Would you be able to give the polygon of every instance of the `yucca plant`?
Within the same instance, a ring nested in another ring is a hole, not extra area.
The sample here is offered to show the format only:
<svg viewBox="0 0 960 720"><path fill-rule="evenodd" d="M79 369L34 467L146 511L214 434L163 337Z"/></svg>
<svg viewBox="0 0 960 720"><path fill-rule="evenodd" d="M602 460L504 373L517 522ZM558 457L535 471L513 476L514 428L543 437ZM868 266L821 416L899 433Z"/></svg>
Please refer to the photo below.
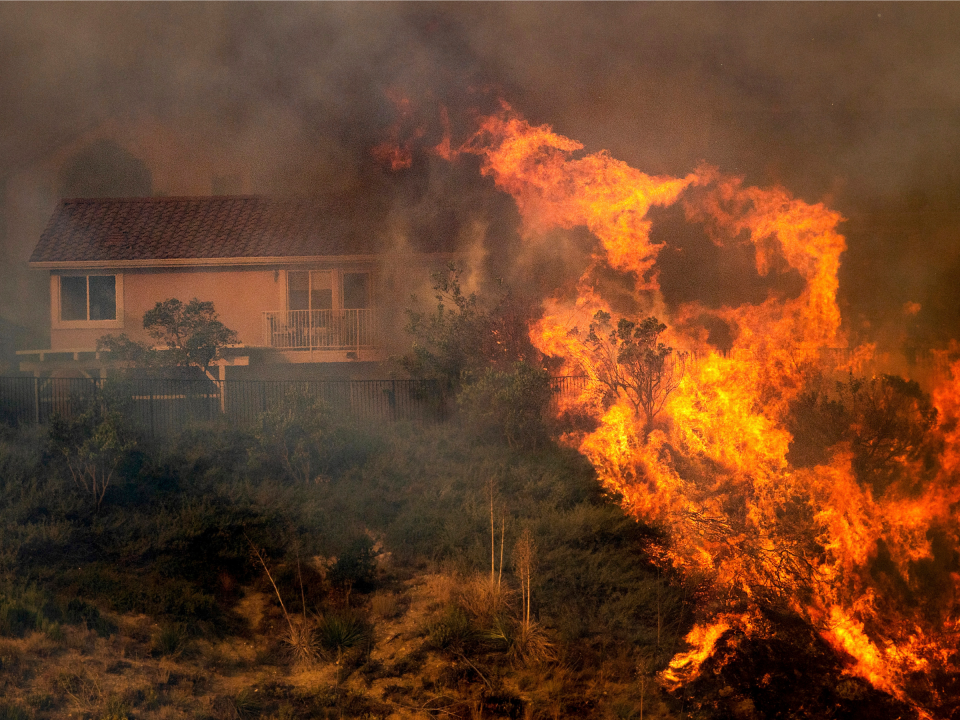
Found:
<svg viewBox="0 0 960 720"><path fill-rule="evenodd" d="M237 716L243 720L259 716L262 709L262 702L255 689L245 688L238 693L233 702Z"/></svg>
<svg viewBox="0 0 960 720"><path fill-rule="evenodd" d="M451 652L455 654L462 654L476 638L477 634L464 610L457 606L450 605L443 617L427 626L427 642L434 649Z"/></svg>
<svg viewBox="0 0 960 720"><path fill-rule="evenodd" d="M298 663L309 663L315 661L318 657L318 642L315 622L310 618L305 617L301 618L291 617L289 621L288 630L283 639L284 644L292 660Z"/></svg>
<svg viewBox="0 0 960 720"><path fill-rule="evenodd" d="M178 656L184 653L186 649L188 641L188 633L186 627L181 623L174 623L163 626L153 639L153 643L154 649L158 654L168 656Z"/></svg>
<svg viewBox="0 0 960 720"><path fill-rule="evenodd" d="M319 621L317 627L318 640L320 648L329 655L333 656L339 664L345 652L353 648L362 646L368 639L369 632L365 623L358 617L351 613L329 613L322 616Z"/></svg>
<svg viewBox="0 0 960 720"><path fill-rule="evenodd" d="M349 652L355 649L362 649L370 644L371 636L370 628L359 617L349 612L341 613L328 613L319 618L317 625L317 635L321 653L336 664L336 680L338 687L341 679L341 670L345 659Z"/></svg>
<svg viewBox="0 0 960 720"><path fill-rule="evenodd" d="M278 587L259 549L247 538L248 542L253 550L274 590L287 624L287 631L282 640L294 662L311 662L318 657L317 644L318 646L315 624L307 615L305 598L303 596L303 589L302 578L300 578L301 592L303 604L303 613L302 617L293 616L288 612ZM299 558L298 560L298 577L299 575Z"/></svg>

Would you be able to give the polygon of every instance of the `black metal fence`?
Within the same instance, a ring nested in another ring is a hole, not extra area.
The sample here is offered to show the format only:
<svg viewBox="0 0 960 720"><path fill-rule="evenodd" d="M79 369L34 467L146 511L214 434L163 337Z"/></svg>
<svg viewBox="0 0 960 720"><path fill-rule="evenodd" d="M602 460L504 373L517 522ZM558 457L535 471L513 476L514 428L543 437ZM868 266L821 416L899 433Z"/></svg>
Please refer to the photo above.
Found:
<svg viewBox="0 0 960 720"><path fill-rule="evenodd" d="M108 397L142 431L151 435L176 431L191 422L224 419L241 427L251 427L266 413L314 400L321 401L334 412L364 422L383 422L401 420L432 423L443 420L449 412L449 402L435 382L421 380L331 380L309 381L132 379L0 377L0 422L11 425L47 423L55 414L73 416L99 397ZM577 392L584 382L583 378L559 377L550 379L555 398Z"/></svg>

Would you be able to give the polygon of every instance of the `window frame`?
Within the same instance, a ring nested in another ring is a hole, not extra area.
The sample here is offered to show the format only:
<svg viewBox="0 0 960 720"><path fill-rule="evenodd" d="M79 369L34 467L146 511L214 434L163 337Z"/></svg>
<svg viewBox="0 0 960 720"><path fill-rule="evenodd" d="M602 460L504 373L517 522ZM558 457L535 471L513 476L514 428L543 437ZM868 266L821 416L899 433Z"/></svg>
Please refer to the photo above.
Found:
<svg viewBox="0 0 960 720"><path fill-rule="evenodd" d="M123 275L117 272L105 271L89 271L87 272L65 272L56 274L51 277L51 320L53 329L114 329L123 327ZM115 278L115 297L116 315L115 319L103 320L66 320L62 318L62 277L81 277L86 278L86 288L87 316L89 317L89 305L90 299L89 278L98 276L111 276Z"/></svg>
<svg viewBox="0 0 960 720"><path fill-rule="evenodd" d="M349 309L344 307L344 275L351 274L363 274L367 276L367 308L350 308L352 310L372 310L376 308L376 271L370 268L340 267L299 267L288 269L285 274L284 302L286 311L290 312L294 310L291 306L290 277L292 273L306 273L308 278L307 285L307 295L308 307L299 310L323 310L323 308L313 308L313 295L312 291L313 283L312 273L323 272L330 273L332 288L332 311L341 313Z"/></svg>

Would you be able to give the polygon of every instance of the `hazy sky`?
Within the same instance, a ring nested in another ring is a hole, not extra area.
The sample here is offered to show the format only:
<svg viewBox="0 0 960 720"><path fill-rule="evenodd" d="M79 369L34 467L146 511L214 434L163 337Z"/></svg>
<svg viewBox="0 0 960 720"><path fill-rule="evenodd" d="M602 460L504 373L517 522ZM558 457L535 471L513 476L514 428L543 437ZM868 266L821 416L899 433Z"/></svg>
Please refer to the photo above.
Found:
<svg viewBox="0 0 960 720"><path fill-rule="evenodd" d="M442 103L468 111L499 95L529 119L584 143L588 151L603 149L645 172L684 175L703 160L760 186L779 183L811 203L824 200L849 218L842 228L850 243L841 274L841 299L848 322L857 329L902 322L900 310L907 301L922 305L909 330L916 336L960 337L960 3L508 3L485 4L275 3L0 3L0 176L9 197L17 175L107 120L121 124L146 115L183 143L231 148L252 173L252 192L335 192L380 210L370 216L390 219L393 206L419 206L419 224L457 225L443 213L481 215L505 237L516 220L509 203L482 196L489 186L479 181L465 192L450 192L456 183L431 164L397 186L371 161L370 149L387 136L396 117L387 92L405 93L427 114ZM30 277L21 262L37 238L15 237L2 222L8 291L0 293L0 316L14 317L13 306L33 299L11 297L11 278ZM37 290L42 303L43 285L32 279L18 293Z"/></svg>

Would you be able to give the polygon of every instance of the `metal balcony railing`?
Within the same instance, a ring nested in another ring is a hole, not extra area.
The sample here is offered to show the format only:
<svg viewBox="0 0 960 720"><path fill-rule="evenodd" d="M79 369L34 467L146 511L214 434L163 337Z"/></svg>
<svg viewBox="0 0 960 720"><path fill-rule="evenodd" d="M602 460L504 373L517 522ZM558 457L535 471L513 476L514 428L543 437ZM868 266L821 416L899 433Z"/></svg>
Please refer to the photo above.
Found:
<svg viewBox="0 0 960 720"><path fill-rule="evenodd" d="M280 349L303 350L352 350L375 347L379 344L375 313L373 309L346 309L340 310L264 311L264 342L266 346Z"/></svg>

